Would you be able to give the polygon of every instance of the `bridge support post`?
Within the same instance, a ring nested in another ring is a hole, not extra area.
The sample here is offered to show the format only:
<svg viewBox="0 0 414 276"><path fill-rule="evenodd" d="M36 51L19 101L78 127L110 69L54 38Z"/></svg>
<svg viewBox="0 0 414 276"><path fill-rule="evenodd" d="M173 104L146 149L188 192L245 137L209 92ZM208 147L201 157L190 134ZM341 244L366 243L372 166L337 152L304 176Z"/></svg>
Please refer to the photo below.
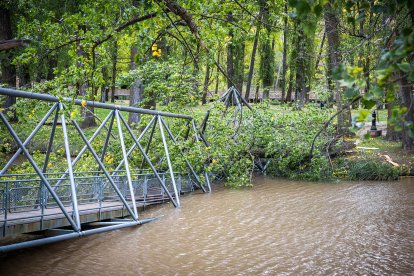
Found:
<svg viewBox="0 0 414 276"><path fill-rule="evenodd" d="M121 122L118 110L115 110L116 119L117 123L120 142L122 150L124 163L127 176L127 179L130 192L131 199L133 207L134 215L135 213L134 220L137 221L138 219L138 215L135 198L131 175L129 165L128 158L125 146L124 141Z"/></svg>
<svg viewBox="0 0 414 276"><path fill-rule="evenodd" d="M189 162L187 158L184 157L187 167L188 167L195 178L200 187L203 191L203 192L207 192L206 191L198 176ZM165 122L161 117L159 117L162 123L174 144L177 145L177 141L169 128ZM181 155L184 156L184 153L180 150Z"/></svg>
<svg viewBox="0 0 414 276"><path fill-rule="evenodd" d="M73 229L77 230L78 227L69 214L66 210L63 204L57 195L54 191L49 182L41 171L32 157L8 121L2 112L0 112L0 118L6 126L6 127L13 138L18 145L26 156L29 162L35 170L36 172L39 176L41 180L46 186L52 196L55 200L61 210L66 218L69 222Z"/></svg>
<svg viewBox="0 0 414 276"><path fill-rule="evenodd" d="M163 128L162 119L160 115L158 115L158 122L161 134L163 144L165 153L166 156L169 169L171 180L176 198L178 207L180 207L180 201L179 199L180 195L177 189L173 170L169 154L167 143L165 137Z"/></svg>
<svg viewBox="0 0 414 276"><path fill-rule="evenodd" d="M88 148L92 155L107 178L124 205L127 210L132 217L136 217L134 213L129 206L126 200L119 189L116 185L112 177L106 169L104 165L95 151L87 139L79 126L75 120L72 120L72 123L75 127L77 131Z"/></svg>
<svg viewBox="0 0 414 276"><path fill-rule="evenodd" d="M175 207L180 207L180 206L174 199L163 181L152 163L147 154L145 154L144 150L129 126L121 113L120 116L121 119L127 129L141 153L153 172L162 187L167 194L167 195L172 202ZM153 117L156 119L156 116Z"/></svg>
<svg viewBox="0 0 414 276"><path fill-rule="evenodd" d="M70 149L68 136L67 131L66 123L65 112L62 112L61 117L62 128L64 139L64 145L66 153L66 157L67 161L69 176L71 191L73 214L75 221L77 225L77 229L74 230L78 232L81 230L81 226L78 207L77 194L72 165ZM63 111L64 111L63 106L60 102L59 107L59 109Z"/></svg>

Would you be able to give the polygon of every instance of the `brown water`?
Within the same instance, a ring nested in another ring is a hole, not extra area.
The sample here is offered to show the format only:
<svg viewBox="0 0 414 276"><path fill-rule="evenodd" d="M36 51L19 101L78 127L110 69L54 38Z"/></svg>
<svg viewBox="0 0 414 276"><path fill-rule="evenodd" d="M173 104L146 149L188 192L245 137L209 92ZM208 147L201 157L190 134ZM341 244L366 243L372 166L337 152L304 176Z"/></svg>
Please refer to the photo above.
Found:
<svg viewBox="0 0 414 276"><path fill-rule="evenodd" d="M343 183L339 184L295 182L277 179L257 178L254 189L236 191L217 187L212 194L194 194L182 198L182 208L174 209L171 204L154 208L141 214L141 217L164 215L162 219L137 228L126 229L58 243L11 254L0 259L0 275L195 275L252 275L299 274L317 275L336 274L414 274L414 179L407 179L397 182L381 183L377 182Z"/></svg>

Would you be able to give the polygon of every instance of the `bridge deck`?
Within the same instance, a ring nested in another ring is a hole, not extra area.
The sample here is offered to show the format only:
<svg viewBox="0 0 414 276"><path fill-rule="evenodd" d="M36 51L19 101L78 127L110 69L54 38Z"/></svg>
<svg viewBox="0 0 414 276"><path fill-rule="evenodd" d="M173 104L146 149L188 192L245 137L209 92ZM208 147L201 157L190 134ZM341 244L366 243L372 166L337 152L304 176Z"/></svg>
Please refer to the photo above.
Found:
<svg viewBox="0 0 414 276"><path fill-rule="evenodd" d="M34 179L24 180L8 180L0 181L0 198L0 237L5 237L10 235L40 231L59 227L70 226L69 222L61 210L45 188L39 187L39 180ZM77 194L80 223L87 223L122 217L130 215L122 202L116 195L114 190L99 176L77 177ZM135 175L134 188L135 200L138 210L142 210L146 206L169 201L168 197L158 181L151 175ZM72 217L73 209L69 188L64 182L55 191L64 204L66 210ZM189 175L176 175L179 193L189 192L193 190L193 184ZM117 186L127 201L130 208L133 207L129 190L125 188L127 184L125 177L118 177ZM163 174L163 180L171 194L175 197L167 174Z"/></svg>

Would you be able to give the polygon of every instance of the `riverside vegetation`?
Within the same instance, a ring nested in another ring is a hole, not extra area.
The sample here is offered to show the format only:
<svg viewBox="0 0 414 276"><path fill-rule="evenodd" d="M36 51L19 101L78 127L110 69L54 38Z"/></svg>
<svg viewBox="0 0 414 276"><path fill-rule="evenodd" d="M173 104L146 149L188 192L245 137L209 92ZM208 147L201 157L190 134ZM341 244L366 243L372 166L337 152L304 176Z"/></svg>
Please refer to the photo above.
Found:
<svg viewBox="0 0 414 276"><path fill-rule="evenodd" d="M199 126L212 100L209 122L205 133L207 144L192 138L185 140L187 125L171 119L168 123L180 142L177 146L169 144L174 168L178 171L185 170L184 156L176 153L182 150L198 172L205 168L218 179L222 179L231 187L250 186L255 162L270 162L265 173L269 175L308 180L343 179L386 180L413 174L414 126L414 99L413 95L414 69L414 2L407 0L361 1L305 0L230 0L196 0L131 0L63 1L43 0L5 0L0 3L0 34L1 86L93 101L115 102L116 87L130 90L123 104L192 115ZM26 137L45 111L48 104L30 100L2 97L2 108L19 134ZM233 107L223 116L224 105L217 101L219 93L233 86L247 99L257 98L263 101L253 105L253 110L242 109L235 124ZM89 136L106 114L89 106L78 108L68 103L71 119L77 119ZM360 127L362 123L369 124L371 111L385 105L387 109L382 128L386 133L385 139L362 137ZM27 147L39 163L45 158L45 142L50 136L50 126L42 129ZM0 166L18 149L4 126L0 123ZM47 170L53 172L65 170L63 144L55 142ZM104 158L105 165L112 170L122 157L120 147L111 144ZM151 148L149 155L160 171L168 168L159 142ZM148 122L146 116L131 116L127 120L137 135ZM22 158L7 173L30 173L34 169ZM73 157L81 148L82 142L73 129L68 129ZM75 167L76 171L90 170L91 156L86 154ZM98 152L102 150L105 138L103 133L92 144ZM139 168L142 160L135 154L130 161L132 167ZM313 100L326 103L322 109ZM57 131L57 142L61 137L61 131ZM127 147L133 142L126 137Z"/></svg>

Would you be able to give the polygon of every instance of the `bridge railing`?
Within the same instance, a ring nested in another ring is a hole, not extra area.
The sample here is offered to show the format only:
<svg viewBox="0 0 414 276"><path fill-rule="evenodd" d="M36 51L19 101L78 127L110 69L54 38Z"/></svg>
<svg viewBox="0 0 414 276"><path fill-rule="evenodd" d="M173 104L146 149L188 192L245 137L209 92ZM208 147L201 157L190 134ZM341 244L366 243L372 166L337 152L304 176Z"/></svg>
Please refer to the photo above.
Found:
<svg viewBox="0 0 414 276"><path fill-rule="evenodd" d="M50 193L42 184L42 180L31 175L32 179L26 175L5 175L0 178L0 214L11 213L19 213L30 212L33 216L33 212L40 211L43 209L53 209L58 207ZM103 175L82 176L79 172L75 178L77 200L80 211L88 210L81 205L101 204L90 208L103 208L102 203L114 203L117 205L122 205L118 195L111 185ZM155 199L167 200L166 193L156 177L152 174L131 174L134 191L135 201L144 205L151 204ZM55 177L59 174L49 174L47 179L52 186L57 183L60 185L54 187L56 193L65 207L71 207L72 199L70 182L68 178ZM175 173L175 180L179 194L180 193L192 192L194 188L194 184L190 174ZM118 174L113 177L115 183L118 188L126 199L132 200L128 184L128 180L126 174ZM171 194L175 196L174 191L173 184L168 173L159 173ZM110 205L106 204L105 207Z"/></svg>
<svg viewBox="0 0 414 276"><path fill-rule="evenodd" d="M5 235L7 226L19 220L23 226L22 220L40 220L40 231L44 221L51 217L61 218L62 224L69 223L73 231L80 233L82 229L81 215L92 210L100 216L95 220L101 220L101 210L115 208L122 211L121 217L131 216L135 223L139 221L137 206L162 201L167 199L176 207L180 207L180 193L185 190L192 190L194 185L204 192L211 191L207 175L204 171L207 188L188 160L184 148L173 152L182 156L191 175L181 175L175 172L170 156L169 145L177 145L190 139L195 142L190 145L200 147L198 133L194 119L189 115L171 113L128 106L121 106L78 99L56 97L51 95L4 88L0 87L0 95L37 100L51 103L44 106L47 108L28 136L16 131L19 125L9 121L8 115L0 109L0 129L9 135L17 149L0 171L0 208L3 233ZM80 126L72 112L72 108L77 105L84 110L91 108L108 110L105 119L101 121L91 136ZM66 171L61 173L50 173L49 162L57 142L63 146L62 160L66 163ZM41 138L47 147L43 159L37 160L29 146L40 137L35 135L43 128L51 132L48 140ZM23 155L37 174L17 175L7 175L6 172L13 166L19 166L18 158ZM148 124L143 128L132 129L123 115L129 113L137 113L147 117L141 121ZM95 172L77 173L77 163L87 154L91 159L90 166ZM105 161L105 156L113 150L120 151L113 165L109 166ZM173 128L174 133L170 128L176 120L181 120L179 124L186 127L185 135ZM134 169L136 165L131 166L132 156L139 156L142 161L138 174ZM146 168L151 170L149 175L141 175L141 171ZM104 138L102 143L96 143L97 137ZM74 150L74 144L83 148Z"/></svg>

